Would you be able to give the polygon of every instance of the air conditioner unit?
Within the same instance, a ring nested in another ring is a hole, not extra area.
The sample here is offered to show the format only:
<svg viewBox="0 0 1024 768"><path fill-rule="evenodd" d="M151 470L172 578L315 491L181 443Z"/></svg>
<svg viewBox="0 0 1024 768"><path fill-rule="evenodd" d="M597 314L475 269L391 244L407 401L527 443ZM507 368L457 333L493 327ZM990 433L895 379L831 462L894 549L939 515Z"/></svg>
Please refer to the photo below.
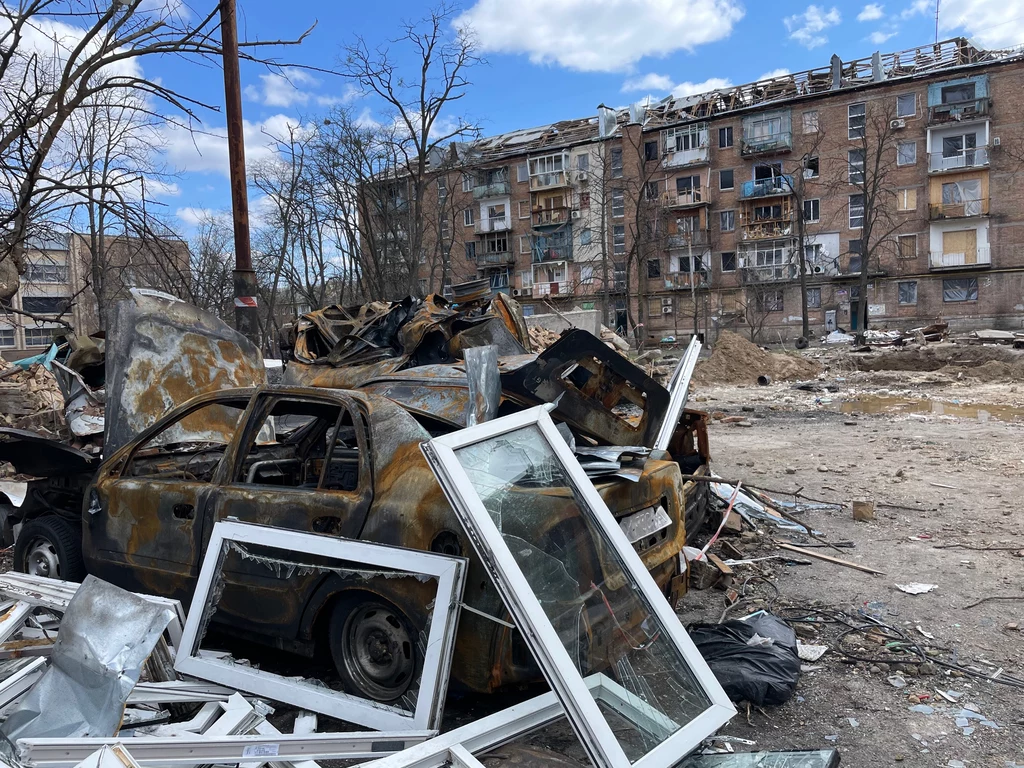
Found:
<svg viewBox="0 0 1024 768"><path fill-rule="evenodd" d="M902 129L906 127L906 119L895 119L890 121L890 129Z"/></svg>
<svg viewBox="0 0 1024 768"><path fill-rule="evenodd" d="M521 290L519 289L513 289L512 292L513 297L519 297L521 294Z"/></svg>
<svg viewBox="0 0 1024 768"><path fill-rule="evenodd" d="M587 182L589 177L587 171L578 171L576 175L576 180L579 182Z"/></svg>
<svg viewBox="0 0 1024 768"><path fill-rule="evenodd" d="M532 297L532 287L526 287L517 290L520 297Z"/></svg>
<svg viewBox="0 0 1024 768"><path fill-rule="evenodd" d="M571 218L574 220L580 219L582 216L582 212L577 210L573 210L571 213Z"/></svg>
<svg viewBox="0 0 1024 768"><path fill-rule="evenodd" d="M662 314L664 315L671 314L673 310L672 306L670 305L666 305L662 307Z"/></svg>
<svg viewBox="0 0 1024 768"><path fill-rule="evenodd" d="M813 269L813 273L816 274L821 274L824 272L824 268L820 266L814 266Z"/></svg>

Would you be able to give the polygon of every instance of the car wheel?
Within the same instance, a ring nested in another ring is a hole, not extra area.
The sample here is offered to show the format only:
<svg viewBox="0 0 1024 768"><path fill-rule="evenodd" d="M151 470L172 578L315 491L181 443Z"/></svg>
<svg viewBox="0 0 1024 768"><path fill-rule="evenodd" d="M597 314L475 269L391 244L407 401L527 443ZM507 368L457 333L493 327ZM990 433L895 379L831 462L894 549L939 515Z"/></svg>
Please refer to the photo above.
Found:
<svg viewBox="0 0 1024 768"><path fill-rule="evenodd" d="M15 545L14 566L16 570L31 575L80 582L86 574L83 560L81 534L74 529L72 525L58 517L49 515L27 522L21 529Z"/></svg>
<svg viewBox="0 0 1024 768"><path fill-rule="evenodd" d="M393 606L372 595L341 599L331 616L329 643L334 664L347 690L351 693L380 702L391 702L402 696L410 687L416 676L417 661L413 632L405 615Z"/></svg>

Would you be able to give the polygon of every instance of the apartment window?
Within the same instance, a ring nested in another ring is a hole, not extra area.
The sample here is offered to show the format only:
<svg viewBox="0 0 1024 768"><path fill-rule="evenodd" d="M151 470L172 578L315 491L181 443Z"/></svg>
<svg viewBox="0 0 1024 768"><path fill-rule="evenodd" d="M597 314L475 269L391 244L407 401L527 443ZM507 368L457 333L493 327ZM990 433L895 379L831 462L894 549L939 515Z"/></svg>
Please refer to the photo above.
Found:
<svg viewBox="0 0 1024 768"><path fill-rule="evenodd" d="M22 307L24 311L36 315L59 315L65 312L69 308L71 300L70 297L22 297Z"/></svg>
<svg viewBox="0 0 1024 768"><path fill-rule="evenodd" d="M897 283L898 305L917 305L917 293L918 285L917 281L903 281Z"/></svg>
<svg viewBox="0 0 1024 768"><path fill-rule="evenodd" d="M730 190L734 188L734 173L733 169L719 170L719 179L720 183L719 185L721 190Z"/></svg>
<svg viewBox="0 0 1024 768"><path fill-rule="evenodd" d="M647 260L647 274L648 278L661 278L661 263L659 258L651 258Z"/></svg>
<svg viewBox="0 0 1024 768"><path fill-rule="evenodd" d="M621 178L623 175L623 153L621 147L613 147L610 152L610 162L611 178Z"/></svg>
<svg viewBox="0 0 1024 768"><path fill-rule="evenodd" d="M448 192L447 179L442 176L437 178L438 199L443 201L447 196Z"/></svg>
<svg viewBox="0 0 1024 768"><path fill-rule="evenodd" d="M531 252L531 240L530 236L526 235L521 235L519 238L519 254L527 254Z"/></svg>
<svg viewBox="0 0 1024 768"><path fill-rule="evenodd" d="M815 156L806 158L804 165L804 179L815 178L819 177L820 167L820 162L819 157Z"/></svg>
<svg viewBox="0 0 1024 768"><path fill-rule="evenodd" d="M0 347L15 347L15 328L0 328Z"/></svg>
<svg viewBox="0 0 1024 768"><path fill-rule="evenodd" d="M527 200L522 201L518 201L518 218L521 219L531 219L531 203Z"/></svg>
<svg viewBox="0 0 1024 768"><path fill-rule="evenodd" d="M897 146L897 164L901 166L915 165L917 161L916 142L912 141L900 141Z"/></svg>
<svg viewBox="0 0 1024 768"><path fill-rule="evenodd" d="M439 228L440 236L442 240L448 240L450 237L450 221L446 218L444 218L439 221Z"/></svg>
<svg viewBox="0 0 1024 768"><path fill-rule="evenodd" d="M804 201L803 206L804 212L803 210L804 222L813 223L820 221L820 199L809 199Z"/></svg>
<svg viewBox="0 0 1024 768"><path fill-rule="evenodd" d="M848 105L848 139L859 139L865 137L866 121L866 105L862 103Z"/></svg>
<svg viewBox="0 0 1024 768"><path fill-rule="evenodd" d="M589 192L581 192L579 195L579 206L581 210L585 210L590 208L591 202L591 196Z"/></svg>
<svg viewBox="0 0 1024 768"><path fill-rule="evenodd" d="M774 221L782 218L782 204L775 204L773 205L767 205L755 206L753 210L753 221Z"/></svg>
<svg viewBox="0 0 1024 768"><path fill-rule="evenodd" d="M916 95L912 93L910 94L904 94L897 96L896 111L896 116L899 118L913 117L916 113Z"/></svg>
<svg viewBox="0 0 1024 768"><path fill-rule="evenodd" d="M943 104L953 104L967 102L975 100L976 96L976 84L973 82L968 82L947 86L941 89L941 100Z"/></svg>
<svg viewBox="0 0 1024 768"><path fill-rule="evenodd" d="M902 211L914 211L917 207L917 189L911 188L897 190L897 210Z"/></svg>
<svg viewBox="0 0 1024 768"><path fill-rule="evenodd" d="M821 287L816 287L814 288L808 288L806 292L807 302L807 307L810 309L817 309L821 308Z"/></svg>
<svg viewBox="0 0 1024 768"><path fill-rule="evenodd" d="M531 270L519 271L519 280L521 288L531 288L533 284L533 274Z"/></svg>
<svg viewBox="0 0 1024 768"><path fill-rule="evenodd" d="M589 171L589 154L582 154L577 156L577 166L578 170L583 171Z"/></svg>
<svg viewBox="0 0 1024 768"><path fill-rule="evenodd" d="M464 218L464 226L473 226L475 222L475 213L473 208L463 210Z"/></svg>
<svg viewBox="0 0 1024 768"><path fill-rule="evenodd" d="M611 214L613 218L622 218L625 214L624 189L613 189L611 196Z"/></svg>
<svg viewBox="0 0 1024 768"><path fill-rule="evenodd" d="M465 257L467 261L475 261L476 257L476 241L465 242Z"/></svg>
<svg viewBox="0 0 1024 768"><path fill-rule="evenodd" d="M719 148L728 148L733 146L733 127L731 126L719 128L718 136L719 134Z"/></svg>
<svg viewBox="0 0 1024 768"><path fill-rule="evenodd" d="M865 150L861 149L855 149L848 152L849 183L856 185L863 185L865 177Z"/></svg>
<svg viewBox="0 0 1024 768"><path fill-rule="evenodd" d="M802 118L803 134L811 134L819 132L819 115L817 110L810 110L802 113Z"/></svg>
<svg viewBox="0 0 1024 768"><path fill-rule="evenodd" d="M767 289L758 293L756 300L756 304L759 312L782 312L784 308L783 293L782 289Z"/></svg>
<svg viewBox="0 0 1024 768"><path fill-rule="evenodd" d="M721 272L731 272L736 270L737 261L735 252L721 252Z"/></svg>
<svg viewBox="0 0 1024 768"><path fill-rule="evenodd" d="M782 163L762 163L754 166L754 181L766 181L778 178L782 176Z"/></svg>
<svg viewBox="0 0 1024 768"><path fill-rule="evenodd" d="M917 237L914 233L909 235L901 235L897 237L898 249L898 256L902 259L915 259L917 256Z"/></svg>
<svg viewBox="0 0 1024 768"><path fill-rule="evenodd" d="M49 346L53 343L54 333L60 329L54 328L26 328L24 332L25 334L25 343L27 347Z"/></svg>
<svg viewBox="0 0 1024 768"><path fill-rule="evenodd" d="M462 180L461 187L463 192L469 192L473 190L474 184L474 178L471 174L463 173L461 179Z"/></svg>
<svg viewBox="0 0 1024 768"><path fill-rule="evenodd" d="M594 278L594 267L591 265L580 265L580 279L581 283L586 284L593 282Z"/></svg>
<svg viewBox="0 0 1024 768"><path fill-rule="evenodd" d="M669 153L690 151L705 147L707 143L707 123L698 123L674 128L665 132L665 151Z"/></svg>
<svg viewBox="0 0 1024 768"><path fill-rule="evenodd" d="M947 136L942 138L942 158L964 158L963 166L970 166L974 165L976 154L973 150L977 147L977 133L966 134L953 136ZM959 167L956 163L949 167Z"/></svg>
<svg viewBox="0 0 1024 768"><path fill-rule="evenodd" d="M659 197L660 191L660 185L658 181L651 181L646 183L645 188L645 196L647 200L655 200Z"/></svg>
<svg viewBox="0 0 1024 768"><path fill-rule="evenodd" d="M516 166L517 182L527 182L529 179L529 169L527 163L521 163Z"/></svg>
<svg viewBox="0 0 1024 768"><path fill-rule="evenodd" d="M66 265L46 263L29 263L25 276L25 281L29 283L42 284L66 284L69 279L69 271Z"/></svg>
<svg viewBox="0 0 1024 768"><path fill-rule="evenodd" d="M731 232L735 230L735 211L731 210L721 211L719 215L720 217L720 228L721 232Z"/></svg>
<svg viewBox="0 0 1024 768"><path fill-rule="evenodd" d="M592 242L592 230L589 228L584 228L580 230L580 245L590 245Z"/></svg>
<svg viewBox="0 0 1024 768"><path fill-rule="evenodd" d="M863 194L849 195L849 228L853 229L863 227L865 211L865 203Z"/></svg>
<svg viewBox="0 0 1024 768"><path fill-rule="evenodd" d="M848 240L848 252L854 254L861 254L863 249L862 248L862 240L860 239Z"/></svg>
<svg viewBox="0 0 1024 768"><path fill-rule="evenodd" d="M658 141L648 141L644 143L644 157L645 161L654 161L659 158L658 145Z"/></svg>
<svg viewBox="0 0 1024 768"><path fill-rule="evenodd" d="M958 278L943 280L943 301L947 303L963 302L974 301L978 300L978 278Z"/></svg>
<svg viewBox="0 0 1024 768"><path fill-rule="evenodd" d="M616 255L623 255L626 253L625 234L625 227L622 225L615 225L613 228L613 253Z"/></svg>
<svg viewBox="0 0 1024 768"><path fill-rule="evenodd" d="M625 262L613 262L613 279L615 290L626 290L626 267Z"/></svg>

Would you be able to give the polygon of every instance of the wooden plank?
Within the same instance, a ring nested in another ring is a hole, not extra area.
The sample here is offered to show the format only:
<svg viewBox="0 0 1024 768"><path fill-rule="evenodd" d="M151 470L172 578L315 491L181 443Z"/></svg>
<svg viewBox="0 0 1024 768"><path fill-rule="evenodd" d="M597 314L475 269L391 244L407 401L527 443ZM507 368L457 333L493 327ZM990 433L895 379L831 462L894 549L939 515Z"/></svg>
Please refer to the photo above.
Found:
<svg viewBox="0 0 1024 768"><path fill-rule="evenodd" d="M715 553L707 553L708 560L724 575L733 575L733 569L723 561Z"/></svg>
<svg viewBox="0 0 1024 768"><path fill-rule="evenodd" d="M813 550L800 547L788 544L779 543L778 548L798 553L805 556L868 573L876 575L884 575L883 571L878 570L855 563L826 555Z"/></svg>

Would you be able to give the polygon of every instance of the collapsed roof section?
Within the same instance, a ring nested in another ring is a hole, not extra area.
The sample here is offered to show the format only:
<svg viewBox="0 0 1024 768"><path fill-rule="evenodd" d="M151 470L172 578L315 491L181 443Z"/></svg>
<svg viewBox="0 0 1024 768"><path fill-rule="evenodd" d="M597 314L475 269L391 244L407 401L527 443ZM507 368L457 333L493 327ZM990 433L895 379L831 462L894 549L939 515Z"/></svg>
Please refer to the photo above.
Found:
<svg viewBox="0 0 1024 768"><path fill-rule="evenodd" d="M845 63L834 54L829 65L813 69L713 91L681 97L670 96L651 104L640 104L617 110L599 108L599 116L567 120L533 128L519 129L468 143L453 143L449 160L461 165L478 166L529 153L565 148L614 135L626 124L640 123L647 129L669 127L692 120L702 120L726 113L778 103L794 99L903 78L917 77L966 66L1006 61L1023 57L1022 49L989 51L976 47L964 36L893 53L877 53Z"/></svg>

